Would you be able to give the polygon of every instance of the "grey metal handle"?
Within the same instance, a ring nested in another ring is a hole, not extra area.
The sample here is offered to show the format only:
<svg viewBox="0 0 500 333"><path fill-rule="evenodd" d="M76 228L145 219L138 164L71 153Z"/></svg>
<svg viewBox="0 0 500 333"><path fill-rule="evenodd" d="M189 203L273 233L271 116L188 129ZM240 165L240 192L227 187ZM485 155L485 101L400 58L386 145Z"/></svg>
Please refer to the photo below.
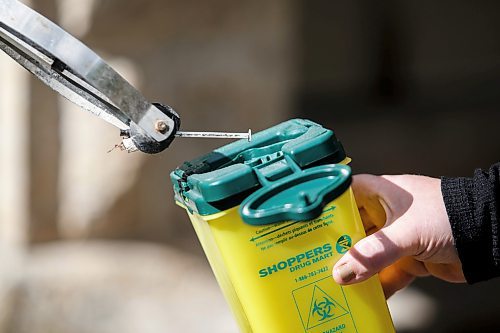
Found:
<svg viewBox="0 0 500 333"><path fill-rule="evenodd" d="M176 126L175 122L157 107L148 101L129 83L95 53L77 39L43 16L16 0L0 0L0 48L20 64L57 92L81 107L121 129L126 130L130 128L131 122L135 123L134 129L141 132L141 138L151 138L157 142L162 142L173 136Z"/></svg>

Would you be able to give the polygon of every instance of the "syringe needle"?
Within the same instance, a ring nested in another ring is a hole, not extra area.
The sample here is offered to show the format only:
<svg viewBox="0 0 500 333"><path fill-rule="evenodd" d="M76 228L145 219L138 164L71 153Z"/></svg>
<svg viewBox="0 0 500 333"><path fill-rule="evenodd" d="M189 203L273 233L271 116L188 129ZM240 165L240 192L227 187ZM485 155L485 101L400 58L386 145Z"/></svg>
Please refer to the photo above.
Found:
<svg viewBox="0 0 500 333"><path fill-rule="evenodd" d="M177 137L202 138L213 138L236 139L246 139L251 142L252 138L252 133L250 128L247 133L240 133L218 132L197 132L179 131L174 135Z"/></svg>

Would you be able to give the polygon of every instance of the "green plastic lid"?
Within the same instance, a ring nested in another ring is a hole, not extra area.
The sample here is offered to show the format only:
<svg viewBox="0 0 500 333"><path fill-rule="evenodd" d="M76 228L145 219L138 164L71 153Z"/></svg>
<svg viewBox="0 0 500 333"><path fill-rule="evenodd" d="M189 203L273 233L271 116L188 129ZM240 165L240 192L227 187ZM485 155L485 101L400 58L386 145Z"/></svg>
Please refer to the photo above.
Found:
<svg viewBox="0 0 500 333"><path fill-rule="evenodd" d="M190 210L204 216L214 214L239 205L249 208L241 213L242 217L247 223L256 224L270 223L282 220L305 220L319 215L323 206L338 192L343 191L349 186L350 174L348 167L333 164L343 161L346 157L343 147L332 131L308 120L293 119L252 135L252 141L240 140L224 146L194 160L186 162L171 173L171 178L176 200ZM278 212L279 207L286 207L277 214L271 212ZM310 205L304 205L305 201L310 201Z"/></svg>

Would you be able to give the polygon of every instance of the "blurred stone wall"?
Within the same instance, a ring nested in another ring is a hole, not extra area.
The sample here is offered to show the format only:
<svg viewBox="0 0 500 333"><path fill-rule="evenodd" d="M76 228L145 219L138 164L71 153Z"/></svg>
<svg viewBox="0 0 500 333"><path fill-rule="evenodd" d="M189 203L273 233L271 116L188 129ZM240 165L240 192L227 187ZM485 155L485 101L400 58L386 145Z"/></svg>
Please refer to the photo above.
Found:
<svg viewBox="0 0 500 333"><path fill-rule="evenodd" d="M112 57L117 56L128 59L135 67L140 77L139 87L150 100L171 104L181 115L182 128L186 130L213 130L234 131L259 130L284 119L290 111L294 74L294 46L293 5L288 1L245 1L239 2L216 0L206 2L192 1L114 1L96 2L91 29L84 39L93 47ZM89 221L88 237L135 238L175 243L187 248L194 243L191 228L183 211L173 204L168 175L171 171L185 160L192 159L228 141L177 139L169 150L157 156L141 156L141 166L134 176L134 183L118 197L109 210ZM97 164L93 167L97 173L104 166ZM95 196L101 189L95 188ZM109 181L118 181L111 176Z"/></svg>
<svg viewBox="0 0 500 333"><path fill-rule="evenodd" d="M1 174L0 206L0 332L16 333L101 332L234 332L236 327L201 251L185 211L174 205L169 173L185 160L194 158L230 141L177 139L167 151L159 155L129 154L112 149L120 140L118 130L72 105L23 71L18 65L2 54L0 66L3 77L0 83L0 138ZM282 0L272 1L159 1L34 0L25 2L82 39L151 100L170 104L180 113L184 130L257 131L288 118L295 73L294 2Z"/></svg>
<svg viewBox="0 0 500 333"><path fill-rule="evenodd" d="M497 90L500 83L500 21L497 17L500 3L492 1L406 1L388 0L376 2L365 0L347 2L320 0L312 2L302 2L299 11L303 14L299 40L301 55L298 92L295 96L297 102L296 115L312 118L334 129L353 158L356 172L385 173L416 173L437 176L469 176L476 167L485 168L499 160L500 142L496 136L499 120L500 95Z"/></svg>
<svg viewBox="0 0 500 333"><path fill-rule="evenodd" d="M151 100L170 104L180 113L184 130L257 131L283 120L290 113L294 81L295 56L294 5L288 1L251 1L235 2L218 0L201 3L193 1L117 1L33 0L30 5L61 25L77 37L81 38ZM36 79L30 78L28 89L18 89L20 95L25 93L29 108L25 135L28 140L28 240L33 243L62 239L94 238L139 239L175 243L188 249L196 242L185 214L173 202L169 173L184 161L198 156L228 142L215 140L177 139L168 151L155 156L147 156L140 153L128 155L117 150L110 151L120 140L118 131L62 99Z"/></svg>

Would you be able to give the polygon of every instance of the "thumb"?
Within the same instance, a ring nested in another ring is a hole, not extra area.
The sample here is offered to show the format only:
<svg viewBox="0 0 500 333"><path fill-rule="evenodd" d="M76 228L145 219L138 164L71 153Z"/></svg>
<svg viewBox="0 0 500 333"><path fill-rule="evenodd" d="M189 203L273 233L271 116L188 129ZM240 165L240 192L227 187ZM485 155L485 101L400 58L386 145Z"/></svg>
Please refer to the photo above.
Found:
<svg viewBox="0 0 500 333"><path fill-rule="evenodd" d="M357 283L366 280L386 267L392 264L402 257L411 255L412 247L409 237L405 237L408 233L408 229L404 230L400 225L394 223L361 240L352 247L336 264L333 271L333 276L336 282L340 284L348 284Z"/></svg>

